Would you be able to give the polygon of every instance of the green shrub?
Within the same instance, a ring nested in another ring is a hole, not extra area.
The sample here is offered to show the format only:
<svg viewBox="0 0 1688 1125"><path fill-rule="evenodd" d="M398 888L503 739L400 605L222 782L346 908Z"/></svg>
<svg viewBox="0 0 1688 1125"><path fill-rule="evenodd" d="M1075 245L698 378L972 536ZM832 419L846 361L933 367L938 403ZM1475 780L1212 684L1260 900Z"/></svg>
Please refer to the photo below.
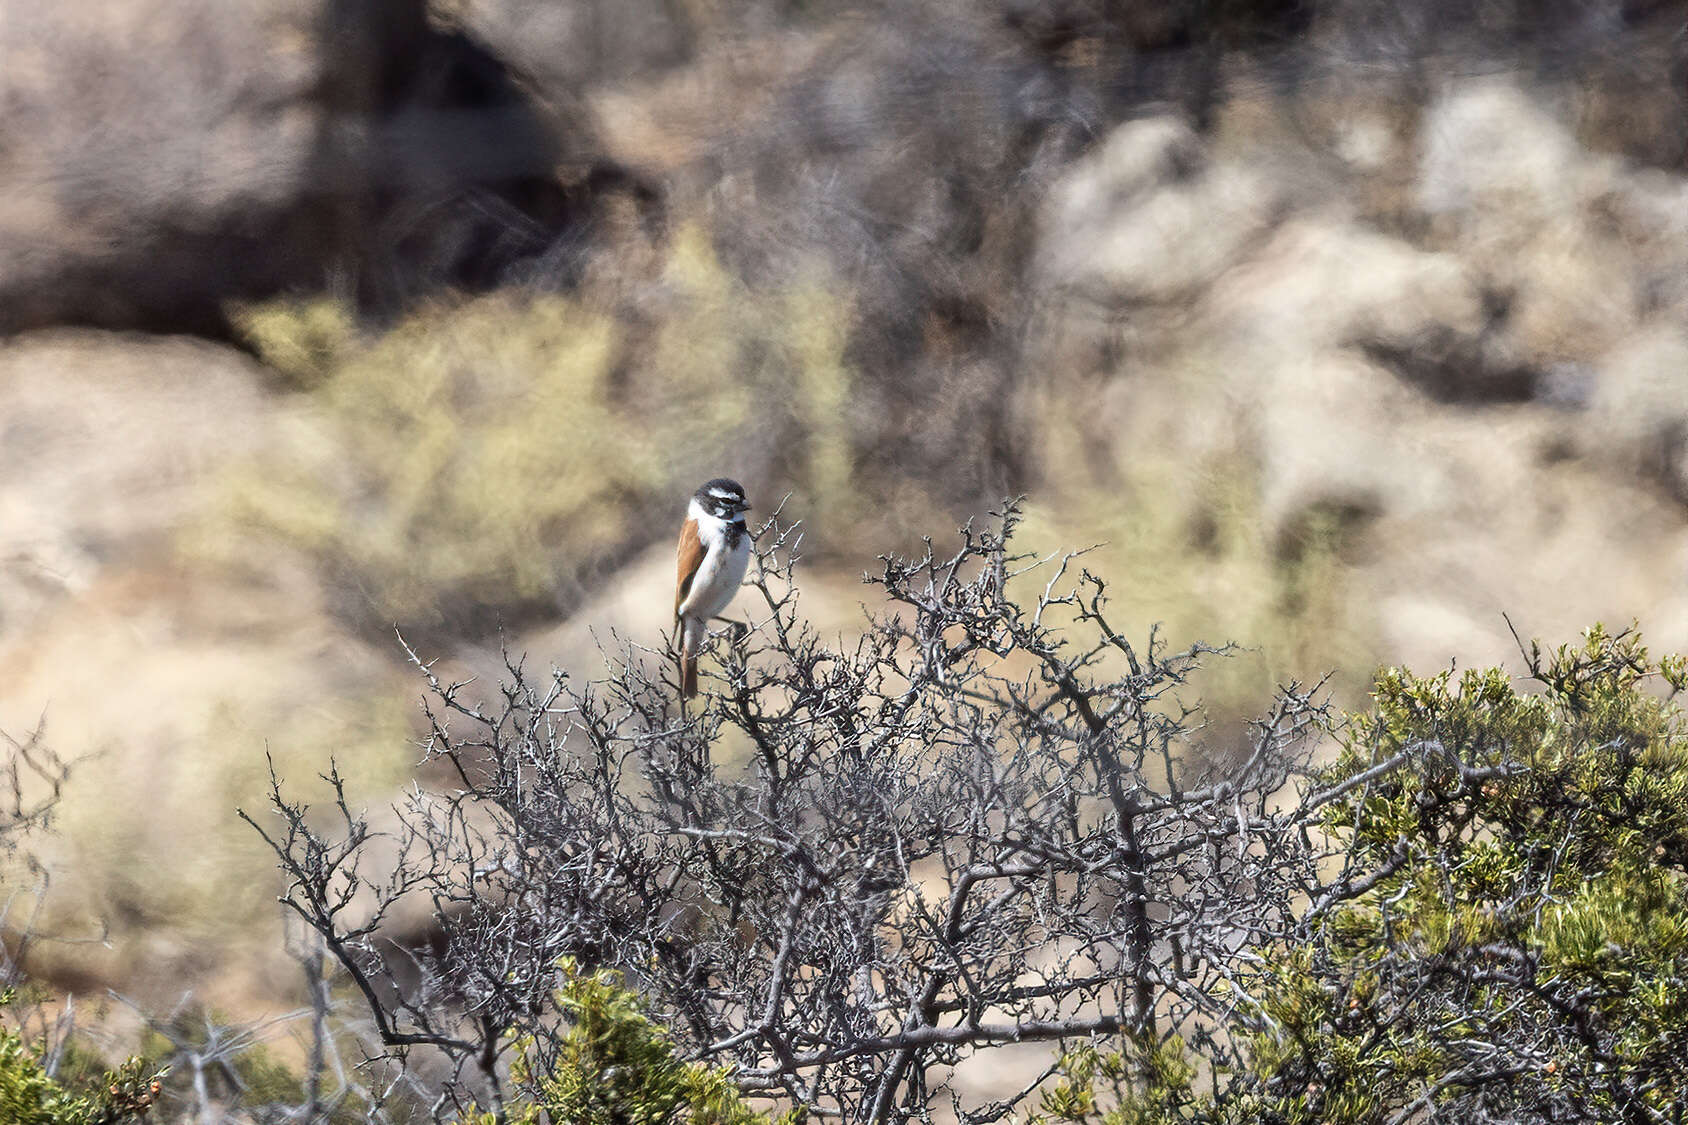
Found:
<svg viewBox="0 0 1688 1125"><path fill-rule="evenodd" d="M572 1023L547 1074L534 1075L527 1061L517 1067L516 1080L530 1089L532 1096L506 1114L511 1121L535 1125L542 1120L581 1125L796 1125L802 1118L793 1112L777 1119L755 1111L746 1104L727 1070L678 1059L669 1035L647 1015L638 994L625 987L618 972L583 973L571 962L564 962L565 978L558 1003ZM470 1115L480 1125L492 1125L494 1114Z"/></svg>
<svg viewBox="0 0 1688 1125"><path fill-rule="evenodd" d="M1122 1050L1105 1050L1090 1045L1062 1055L1059 1079L1041 1095L1037 1122L1098 1122L1102 1125L1163 1125L1203 1119L1213 1106L1193 1088L1197 1072L1183 1040L1175 1035L1160 1043L1135 1043Z"/></svg>
<svg viewBox="0 0 1688 1125"><path fill-rule="evenodd" d="M164 1072L150 1074L140 1058L131 1058L115 1071L107 1071L98 1082L88 1084L89 1088L69 1088L47 1073L39 1050L30 1046L11 1028L0 1024L0 1121L10 1125L97 1125L143 1119L153 1104ZM10 992L0 999L0 1005L10 1004L12 996Z"/></svg>
<svg viewBox="0 0 1688 1125"><path fill-rule="evenodd" d="M746 1107L727 1071L677 1059L667 1035L646 1016L638 996L623 987L617 974L605 971L586 976L571 969L563 991L562 1006L573 1022L551 1074L542 1079L545 1107L554 1120L590 1125L661 1125L668 1122L688 1122L692 1125L766 1125L771 1119Z"/></svg>
<svg viewBox="0 0 1688 1125"><path fill-rule="evenodd" d="M306 425L274 456L261 458L235 481L220 519L302 551L360 600L376 620L432 623L436 615L529 604L555 587L558 547L566 542L577 565L599 561L624 533L634 510L621 496L651 490L660 472L611 400L613 325L558 298L515 299L498 296L418 314L364 345L351 346L311 393ZM266 339L276 362L290 362L272 313ZM309 333L309 318L301 315L300 336Z"/></svg>
<svg viewBox="0 0 1688 1125"><path fill-rule="evenodd" d="M1244 1044L1242 1073L1216 1074L1176 1043L1109 1055L1083 1052L1067 1057L1065 1078L1044 1101L1042 1119L1126 1123L1173 1121L1377 1122L1390 1119L1669 1121L1688 1080L1688 729L1673 696L1684 688L1685 664L1677 657L1654 662L1636 638L1596 628L1579 645L1530 654L1531 691L1498 669L1421 677L1396 668L1379 675L1372 709L1340 729L1341 752L1315 784L1341 796L1323 805L1322 820L1332 842L1332 894L1312 896L1301 942L1290 948L1247 951L1229 1018L1206 1032Z"/></svg>

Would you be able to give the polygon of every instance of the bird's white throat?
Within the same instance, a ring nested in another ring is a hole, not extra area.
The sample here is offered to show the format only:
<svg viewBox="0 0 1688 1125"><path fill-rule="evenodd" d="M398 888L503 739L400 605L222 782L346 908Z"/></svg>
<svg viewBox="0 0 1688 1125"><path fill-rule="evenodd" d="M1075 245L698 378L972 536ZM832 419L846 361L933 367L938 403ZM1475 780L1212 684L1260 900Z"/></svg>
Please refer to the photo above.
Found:
<svg viewBox="0 0 1688 1125"><path fill-rule="evenodd" d="M740 528L744 526L742 521L729 521L708 512L695 497L689 503L688 516L696 522L700 539L706 548L721 540L727 538L729 530L736 523Z"/></svg>

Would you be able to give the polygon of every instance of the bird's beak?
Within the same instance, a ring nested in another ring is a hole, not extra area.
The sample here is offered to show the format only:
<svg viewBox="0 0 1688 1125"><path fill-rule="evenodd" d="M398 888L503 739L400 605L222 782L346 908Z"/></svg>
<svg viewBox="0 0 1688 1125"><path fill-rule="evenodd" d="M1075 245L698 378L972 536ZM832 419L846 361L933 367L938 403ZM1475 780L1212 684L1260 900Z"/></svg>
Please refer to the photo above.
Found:
<svg viewBox="0 0 1688 1125"><path fill-rule="evenodd" d="M736 505L738 511L741 512L752 510L752 507L749 503L741 502Z"/></svg>

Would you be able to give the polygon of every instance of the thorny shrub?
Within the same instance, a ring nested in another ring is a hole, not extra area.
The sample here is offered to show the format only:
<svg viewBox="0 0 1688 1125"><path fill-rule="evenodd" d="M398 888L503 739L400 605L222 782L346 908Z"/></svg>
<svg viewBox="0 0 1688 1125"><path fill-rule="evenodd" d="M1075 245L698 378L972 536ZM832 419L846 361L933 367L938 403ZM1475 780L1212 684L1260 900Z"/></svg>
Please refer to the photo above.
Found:
<svg viewBox="0 0 1688 1125"><path fill-rule="evenodd" d="M364 993L390 1049L438 1048L457 1064L444 1104L503 1105L509 1059L519 1048L546 1074L567 1030L555 997L562 960L623 970L691 1058L732 1068L739 1088L852 1121L906 1120L940 1094L954 1065L1003 1043L1155 1035L1234 1006L1235 950L1289 942L1299 921L1295 905L1316 889L1319 855L1272 797L1286 786L1324 712L1306 690L1286 691L1239 760L1206 766L1181 690L1206 649L1131 644L1107 614L1104 583L1072 557L1033 559L1010 548L1019 509L1011 505L988 531L969 526L956 552L886 559L876 581L889 603L852 643L826 643L798 616L792 574L798 531L773 519L757 533L758 566L740 603L753 619L741 644L724 650L715 688L693 712L682 710L662 654L623 643L602 679L582 683L563 671L536 677L514 660L495 704L472 701L469 685L430 679L431 753L457 767L455 792L417 795L403 811L399 860L379 873L359 869L372 829L340 800L335 834L276 787L277 828L265 829L289 880L284 902L318 930ZM431 902L435 932L425 948L398 948L382 939L383 920L411 895ZM1036 1083L1017 1095L956 1109L968 1122L1005 1119Z"/></svg>
<svg viewBox="0 0 1688 1125"><path fill-rule="evenodd" d="M275 783L269 840L289 881L283 902L319 933L367 1001L384 1045L398 1057L428 1047L452 1062L434 1110L522 1117L579 1074L578 1017L562 984L584 972L618 971L666 1031L644 1045L794 1114L872 1123L926 1120L936 1104L970 1125L1026 1115L1074 1122L1667 1121L1684 1080L1688 961L1688 756L1680 712L1647 684L1684 685L1682 660L1651 662L1635 637L1592 630L1581 647L1524 651L1535 689L1522 691L1503 673L1381 674L1370 713L1342 720L1293 683L1234 755L1213 755L1184 693L1206 649L1132 643L1109 616L1105 584L1073 554L1031 558L1013 549L1017 504L986 529L968 526L956 551L882 560L884 605L851 642L825 641L798 616L792 575L800 534L776 515L756 533L758 563L739 604L751 621L718 650L712 689L688 711L673 688L670 653L619 640L601 679L532 675L515 659L492 703L429 672L430 753L455 767L454 791L414 795L400 813L397 860L365 872L372 828L348 806L332 768L334 830ZM998 1098L965 1097L954 1070L980 1051L1039 1040L1052 1044L1051 1064ZM433 912L428 941L400 946L383 922L413 899ZM1315 770L1308 757L1321 736L1338 743L1336 760Z"/></svg>

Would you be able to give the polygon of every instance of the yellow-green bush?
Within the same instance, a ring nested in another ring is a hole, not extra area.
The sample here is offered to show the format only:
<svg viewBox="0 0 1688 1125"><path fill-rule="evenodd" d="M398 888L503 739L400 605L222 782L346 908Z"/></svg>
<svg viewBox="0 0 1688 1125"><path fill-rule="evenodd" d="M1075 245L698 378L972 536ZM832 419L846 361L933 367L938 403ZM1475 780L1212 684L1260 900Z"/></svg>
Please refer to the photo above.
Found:
<svg viewBox="0 0 1688 1125"><path fill-rule="evenodd" d="M348 304L326 295L304 299L232 305L229 310L230 321L245 339L262 355L266 364L296 389L310 390L321 385L358 342L358 328L355 316Z"/></svg>
<svg viewBox="0 0 1688 1125"><path fill-rule="evenodd" d="M0 1023L0 1121L10 1125L104 1125L144 1119L158 1093L162 1073L149 1073L141 1058L131 1058L114 1071L106 1071L98 1081L69 1085L48 1074L39 1050L26 1043L18 1032ZM10 1004L13 995L9 992L0 997L0 1008Z"/></svg>
<svg viewBox="0 0 1688 1125"><path fill-rule="evenodd" d="M542 1078L543 1104L553 1120L588 1125L666 1125L672 1121L695 1125L774 1125L772 1118L751 1109L742 1098L727 1071L678 1059L666 1033L648 1018L637 995L624 987L617 973L583 974L569 966L561 1003L573 1024L550 1074Z"/></svg>
<svg viewBox="0 0 1688 1125"><path fill-rule="evenodd" d="M819 283L772 295L751 292L718 264L701 233L689 229L677 236L663 275L636 309L601 308L581 297L504 293L424 307L378 336L360 338L344 310L319 300L244 308L237 319L262 357L301 389L295 422L278 448L262 451L231 482L219 511L193 540L196 552L240 554L252 542L301 552L329 575L369 624L443 624L474 629L573 600L601 568L648 542L655 527L666 537L677 498L709 475L766 472L833 497L849 495L851 469L841 407L850 379L842 361L844 307Z"/></svg>
<svg viewBox="0 0 1688 1125"><path fill-rule="evenodd" d="M1688 664L1673 656L1654 661L1636 638L1594 628L1580 644L1529 654L1534 690L1523 690L1501 669L1422 677L1394 669L1378 677L1372 708L1338 729L1344 747L1312 791L1338 794L1319 813L1348 888L1334 910L1308 910L1300 942L1247 951L1229 1018L1199 1030L1208 1041L1241 1045L1241 1069L1219 1075L1174 1041L1109 1055L1079 1053L1066 1059L1066 1076L1045 1100L1041 1119L1114 1125L1154 1121L1348 1123L1427 1119L1531 1121L1664 1121L1678 1112L1688 1068L1688 771L1688 720L1672 698L1688 686Z"/></svg>
<svg viewBox="0 0 1688 1125"><path fill-rule="evenodd" d="M548 1072L534 1073L527 1058L519 1061L513 1076L525 1094L505 1110L507 1119L517 1125L539 1125L543 1121L573 1125L799 1125L804 1116L796 1109L777 1118L754 1110L744 1099L726 1070L678 1058L667 1031L649 1018L638 995L626 987L619 974L611 971L582 972L571 959L563 962L565 980L557 998L571 1025ZM495 1125L494 1114L474 1111L464 1117L465 1125Z"/></svg>

